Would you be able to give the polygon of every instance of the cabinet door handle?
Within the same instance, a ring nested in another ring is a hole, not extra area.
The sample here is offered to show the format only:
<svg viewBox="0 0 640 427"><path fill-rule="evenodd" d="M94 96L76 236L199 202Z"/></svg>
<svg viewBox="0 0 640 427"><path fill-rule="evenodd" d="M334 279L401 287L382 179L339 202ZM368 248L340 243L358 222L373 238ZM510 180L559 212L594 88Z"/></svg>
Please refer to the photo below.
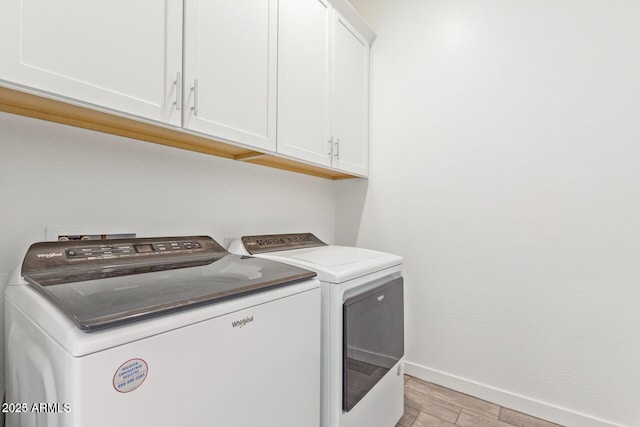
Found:
<svg viewBox="0 0 640 427"><path fill-rule="evenodd" d="M333 135L328 141L327 155L330 157L334 156L333 155Z"/></svg>
<svg viewBox="0 0 640 427"><path fill-rule="evenodd" d="M181 73L177 71L176 80L175 79L174 84L176 87L176 97L174 103L173 103L177 111L181 111L182 99L182 86Z"/></svg>
<svg viewBox="0 0 640 427"><path fill-rule="evenodd" d="M191 90L193 93L193 105L191 108L195 117L198 115L198 79L194 79L194 84Z"/></svg>
<svg viewBox="0 0 640 427"><path fill-rule="evenodd" d="M340 151L339 153L340 146L340 139L338 138L336 138L336 142L334 144L334 149L333 154L336 160L339 160Z"/></svg>

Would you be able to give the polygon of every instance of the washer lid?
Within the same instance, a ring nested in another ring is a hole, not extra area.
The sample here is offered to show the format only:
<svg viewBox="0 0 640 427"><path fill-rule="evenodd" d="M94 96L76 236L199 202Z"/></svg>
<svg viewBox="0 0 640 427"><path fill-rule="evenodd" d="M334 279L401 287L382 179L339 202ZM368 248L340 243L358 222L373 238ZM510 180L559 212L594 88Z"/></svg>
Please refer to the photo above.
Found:
<svg viewBox="0 0 640 427"><path fill-rule="evenodd" d="M55 253L55 266L42 265L35 269L23 269L24 278L33 287L61 309L83 330L96 330L213 302L295 282L315 276L314 272L264 259L228 254L211 238L187 238L187 242L201 242L197 251L177 249L172 253L158 250L157 255L148 255L147 249L172 243L177 238L151 239L132 239L129 243L135 248L139 246L142 252L124 253L119 260L113 254L78 258L79 247L68 249L69 242L39 244L33 245L25 260L29 260L36 254ZM99 244L82 242L82 249L94 246L92 254L97 253Z"/></svg>
<svg viewBox="0 0 640 427"><path fill-rule="evenodd" d="M402 264L402 257L382 252L360 248L328 245L311 248L265 253L258 255L261 257L290 264L317 272L319 281L333 283L341 283L385 269Z"/></svg>

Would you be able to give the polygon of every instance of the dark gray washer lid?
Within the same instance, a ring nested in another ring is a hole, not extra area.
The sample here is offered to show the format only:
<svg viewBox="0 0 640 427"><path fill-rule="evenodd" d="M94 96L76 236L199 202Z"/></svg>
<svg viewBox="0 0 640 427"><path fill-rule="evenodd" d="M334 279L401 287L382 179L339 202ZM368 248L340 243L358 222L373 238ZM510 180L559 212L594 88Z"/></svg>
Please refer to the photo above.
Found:
<svg viewBox="0 0 640 427"><path fill-rule="evenodd" d="M66 313L80 329L90 331L114 326L193 307L293 283L316 276L314 272L274 261L244 256L218 254L211 258L168 265L142 266L146 271L135 271L135 266L127 266L131 271L121 275L111 275L111 267L105 266L103 271L92 271L97 279L73 281L53 284L51 275L30 275L24 276L28 283Z"/></svg>

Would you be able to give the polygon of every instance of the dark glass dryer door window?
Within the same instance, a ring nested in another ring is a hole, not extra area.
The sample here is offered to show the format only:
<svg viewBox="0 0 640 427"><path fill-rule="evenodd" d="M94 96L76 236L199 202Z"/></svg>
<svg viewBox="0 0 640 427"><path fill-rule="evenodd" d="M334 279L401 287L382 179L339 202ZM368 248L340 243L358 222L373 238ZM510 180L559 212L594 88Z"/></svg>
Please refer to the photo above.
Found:
<svg viewBox="0 0 640 427"><path fill-rule="evenodd" d="M403 277L383 280L380 285L347 298L343 305L343 410L350 411L404 355L404 321L403 298Z"/></svg>

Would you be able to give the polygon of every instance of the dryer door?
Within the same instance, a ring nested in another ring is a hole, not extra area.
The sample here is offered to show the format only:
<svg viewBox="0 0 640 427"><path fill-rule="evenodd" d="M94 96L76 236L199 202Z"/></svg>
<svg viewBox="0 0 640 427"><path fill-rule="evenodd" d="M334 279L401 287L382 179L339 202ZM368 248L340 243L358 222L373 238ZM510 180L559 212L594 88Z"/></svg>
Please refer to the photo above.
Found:
<svg viewBox="0 0 640 427"><path fill-rule="evenodd" d="M343 308L343 410L349 412L404 355L404 320L403 297L403 277L396 277L384 281L373 289L369 288L361 293L351 296L344 301Z"/></svg>

